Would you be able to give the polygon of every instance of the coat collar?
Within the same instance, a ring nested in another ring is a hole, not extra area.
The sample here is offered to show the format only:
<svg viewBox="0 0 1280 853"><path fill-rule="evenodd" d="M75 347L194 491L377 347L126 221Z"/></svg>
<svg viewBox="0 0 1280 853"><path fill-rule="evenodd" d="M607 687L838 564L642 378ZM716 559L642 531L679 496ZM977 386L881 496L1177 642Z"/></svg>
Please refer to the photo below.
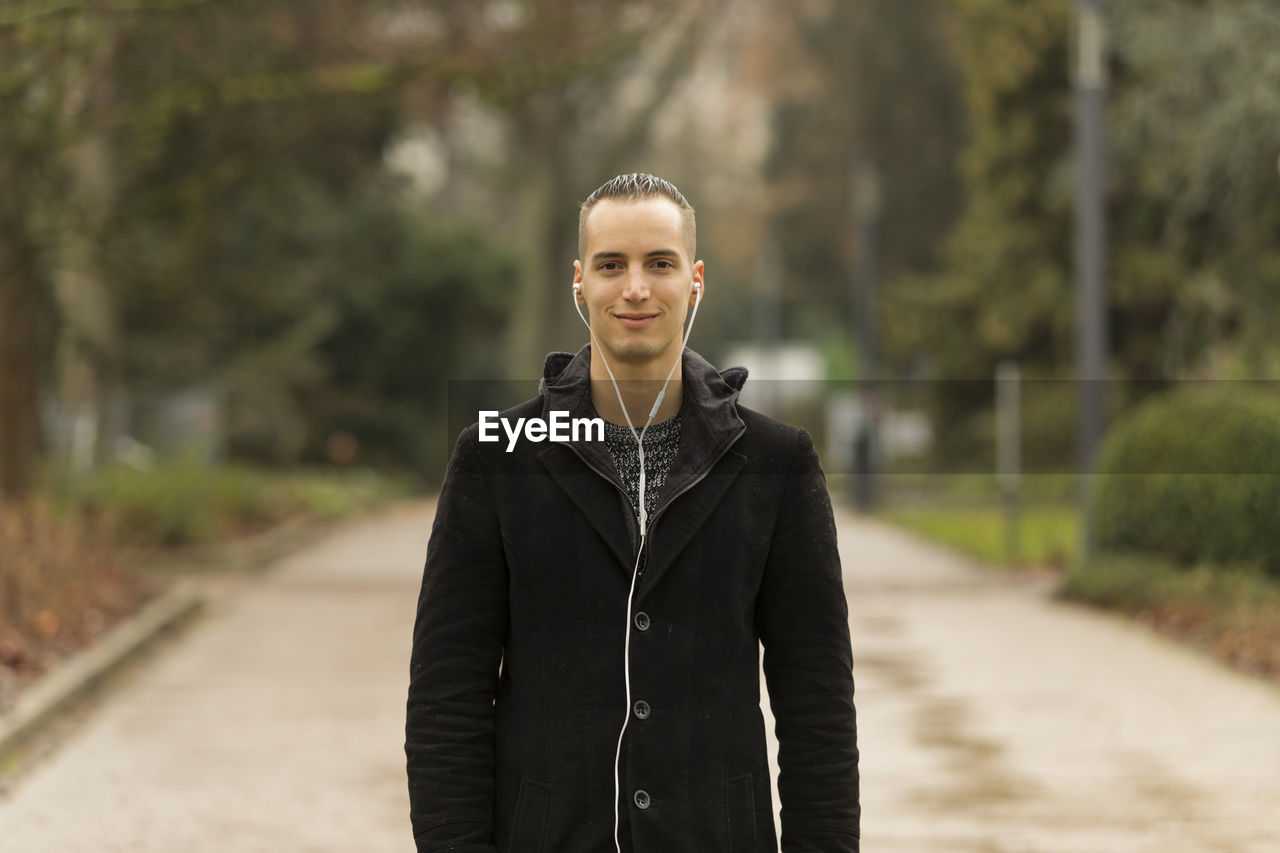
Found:
<svg viewBox="0 0 1280 853"><path fill-rule="evenodd" d="M685 487L681 474L696 478L745 427L736 410L738 397L747 377L746 367L731 367L721 373L695 351L685 348L682 360L682 433L680 450L656 506L660 509L665 501ZM573 418L594 416L590 395L590 371L591 345L587 344L575 354L554 351L547 356L539 389L543 402L543 417L547 418L550 411L567 411ZM621 485L606 446L601 442L570 442L574 450L616 484Z"/></svg>
<svg viewBox="0 0 1280 853"><path fill-rule="evenodd" d="M551 352L545 357L543 374L539 381L539 395L545 398L551 388L561 389L571 386L581 386L584 391L589 377L591 345L586 343L576 354L562 351ZM714 379L720 380L719 386L711 388L711 396L729 397L731 402L735 402L748 376L747 368L738 366L728 368L722 372L717 371L708 361L694 351L686 347L683 352L682 379L686 386L693 382L710 382ZM686 389L686 401L690 398Z"/></svg>
<svg viewBox="0 0 1280 853"><path fill-rule="evenodd" d="M680 447L655 505L655 522L669 503L705 478L707 482L689 496L690 507L682 508L677 522L664 522L647 564L654 580L710 513L742 464L739 458L730 459L713 477L708 474L746 429L737 411L737 399L748 374L746 368L734 367L720 372L693 350L685 348L682 361L682 430ZM546 464L629 571L634 553L627 555L627 526L618 509L618 499L602 500L600 477L620 491L622 484L604 442L568 442L569 447L599 475L594 484L572 475L562 448L548 447L540 454ZM555 351L547 356L540 385L544 419L552 411L568 411L573 418L595 416L590 399L590 343L574 354Z"/></svg>

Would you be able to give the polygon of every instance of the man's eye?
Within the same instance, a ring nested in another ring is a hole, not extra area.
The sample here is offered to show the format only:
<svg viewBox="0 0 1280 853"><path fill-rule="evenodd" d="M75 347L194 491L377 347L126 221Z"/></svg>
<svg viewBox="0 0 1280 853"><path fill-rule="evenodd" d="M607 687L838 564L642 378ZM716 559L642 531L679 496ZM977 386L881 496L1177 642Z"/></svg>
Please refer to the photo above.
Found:
<svg viewBox="0 0 1280 853"><path fill-rule="evenodd" d="M669 269L674 268L674 264L670 261L665 259L660 259L655 262L655 266L664 269Z"/></svg>

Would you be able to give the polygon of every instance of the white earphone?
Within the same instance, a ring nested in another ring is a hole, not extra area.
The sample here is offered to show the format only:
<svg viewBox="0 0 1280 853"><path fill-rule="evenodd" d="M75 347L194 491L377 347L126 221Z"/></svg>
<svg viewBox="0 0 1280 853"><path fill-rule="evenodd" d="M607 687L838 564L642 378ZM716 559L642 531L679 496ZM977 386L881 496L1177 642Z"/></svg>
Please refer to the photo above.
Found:
<svg viewBox="0 0 1280 853"><path fill-rule="evenodd" d="M594 335L594 331L578 303L583 288L581 281L573 281L574 308L588 329L591 340L597 344L593 350L593 356L598 354L610 378L626 421L637 443L639 465L638 506L640 537L626 607L626 628L624 638L624 670L626 701L626 714L618 739L615 755L615 845L617 853L621 853L619 834L620 824L620 759L621 747L632 712L632 706L629 664L629 644L632 621L631 613L638 575L639 563L644 550L648 521L645 503L646 479L643 437L660 407L670 380L681 363L684 349L687 345L701 300L703 283L695 278L693 285L695 300L680 351L655 400L646 422L639 432L634 427L614 375Z"/></svg>

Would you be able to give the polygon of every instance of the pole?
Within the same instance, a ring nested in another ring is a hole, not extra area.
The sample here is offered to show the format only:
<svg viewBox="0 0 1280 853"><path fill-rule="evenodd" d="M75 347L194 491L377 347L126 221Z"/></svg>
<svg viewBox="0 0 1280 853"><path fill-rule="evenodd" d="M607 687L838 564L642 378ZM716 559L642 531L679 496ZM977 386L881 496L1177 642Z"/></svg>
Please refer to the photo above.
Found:
<svg viewBox="0 0 1280 853"><path fill-rule="evenodd" d="M873 160L863 157L856 160L854 165L852 195L856 245L853 285L854 327L857 336L860 361L859 379L863 392L863 419L855 446L855 503L863 512L871 510L877 501L876 472L878 465L878 416L879 402L874 380L878 368L877 361L878 350L876 312L878 276L878 250L881 207L881 188L878 168Z"/></svg>
<svg viewBox="0 0 1280 853"><path fill-rule="evenodd" d="M1075 224L1075 248L1077 291L1077 372L1081 390L1078 432L1080 560L1087 563L1095 551L1094 531L1090 511L1095 457L1104 418L1104 389L1107 332L1105 308L1106 300L1105 262L1106 230L1104 198L1104 134L1102 110L1107 86L1104 52L1105 27L1100 0L1076 0L1079 51L1076 72L1076 148L1078 183Z"/></svg>
<svg viewBox="0 0 1280 853"><path fill-rule="evenodd" d="M770 236L765 241L757 258L755 276L754 337L762 359L767 363L776 363L782 338L781 275L781 265L777 241ZM779 400L774 378L759 384L754 393L762 410L775 416L782 417L776 408Z"/></svg>
<svg viewBox="0 0 1280 853"><path fill-rule="evenodd" d="M1005 553L1007 563L1016 563L1021 557L1020 514L1021 440L1021 403L1020 370L1016 362L1003 361L998 364L996 373L997 423L997 477L1004 511Z"/></svg>

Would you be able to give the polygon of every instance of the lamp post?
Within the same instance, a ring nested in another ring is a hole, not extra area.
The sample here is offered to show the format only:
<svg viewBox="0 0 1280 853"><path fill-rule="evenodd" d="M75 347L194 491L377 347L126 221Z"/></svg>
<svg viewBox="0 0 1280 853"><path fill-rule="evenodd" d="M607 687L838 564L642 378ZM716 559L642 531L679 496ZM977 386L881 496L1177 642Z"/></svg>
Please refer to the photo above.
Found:
<svg viewBox="0 0 1280 853"><path fill-rule="evenodd" d="M855 443L854 499L857 507L864 512L873 508L876 502L876 473L878 466L878 416L879 402L875 379L878 350L876 309L879 268L878 250L882 197L879 171L874 161L868 158L860 158L854 162L852 198L856 253L852 285L854 330L857 335L860 366L859 374L863 403L863 418Z"/></svg>
<svg viewBox="0 0 1280 853"><path fill-rule="evenodd" d="M1104 419L1104 388L1107 337L1105 261L1106 227L1103 184L1104 168L1103 106L1107 84L1104 54L1105 27L1100 0L1076 0L1078 54L1075 77L1076 98L1075 135L1078 178L1075 220L1075 257L1077 289L1077 373L1081 390L1078 428L1080 544L1080 560L1089 561L1095 549L1093 525L1090 514L1094 462Z"/></svg>
<svg viewBox="0 0 1280 853"><path fill-rule="evenodd" d="M777 241L769 236L762 246L757 259L755 275L754 339L763 363L776 363L783 335L782 310L782 266ZM772 375L771 380L756 383L753 393L760 407L769 414L780 416L776 408L779 401L776 385L780 375Z"/></svg>

